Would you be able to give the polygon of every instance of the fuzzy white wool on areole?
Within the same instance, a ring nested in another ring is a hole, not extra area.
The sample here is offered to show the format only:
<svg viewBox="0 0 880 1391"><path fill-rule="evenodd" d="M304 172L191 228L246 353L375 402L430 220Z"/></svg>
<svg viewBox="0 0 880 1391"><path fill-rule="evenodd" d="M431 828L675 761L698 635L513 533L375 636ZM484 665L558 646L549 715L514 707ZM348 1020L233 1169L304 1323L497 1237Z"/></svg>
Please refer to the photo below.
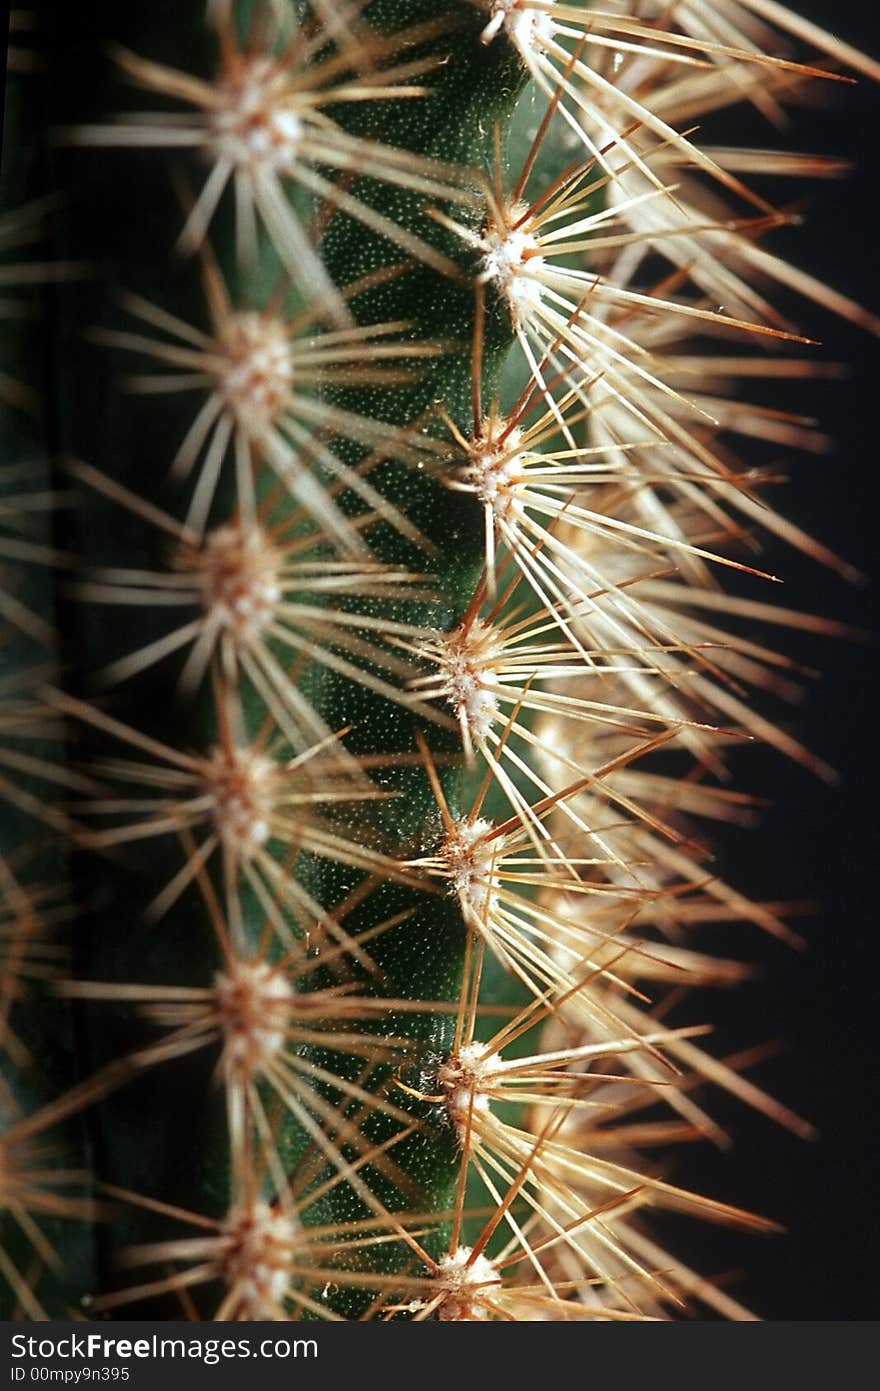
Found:
<svg viewBox="0 0 880 1391"><path fill-rule="evenodd" d="M492 630L486 625L476 620L466 634L460 632L453 635L453 639L446 642L439 664L445 680L445 692L459 720L466 728L471 741L478 744L486 738L500 714L498 698L486 684L485 675L492 670L492 657L502 657L504 649L493 653Z"/></svg>
<svg viewBox="0 0 880 1391"><path fill-rule="evenodd" d="M242 632L250 636L258 636L272 621L275 606L281 597L277 585L258 581L249 589L231 591L228 596L217 600L212 610L223 626Z"/></svg>
<svg viewBox="0 0 880 1391"><path fill-rule="evenodd" d="M215 974L214 990L217 1006L222 1018L225 1051L228 1061L235 1065L244 1065L252 1072L260 1071L283 1050L286 1040L286 1031L295 997L292 987L278 970L265 962L232 961L228 971Z"/></svg>
<svg viewBox="0 0 880 1391"><path fill-rule="evenodd" d="M470 447L467 466L463 472L463 478L483 505L490 508L495 518L500 521L523 510L517 494L523 486L524 469L524 454L518 447L523 434L517 428L506 433L503 448L497 445L498 432L493 431L484 439L475 440Z"/></svg>
<svg viewBox="0 0 880 1391"><path fill-rule="evenodd" d="M444 843L443 852L449 879L467 917L482 922L492 914L497 899L494 866L502 847L496 840L487 840L493 824L481 817L473 821L463 818L453 824Z"/></svg>
<svg viewBox="0 0 880 1391"><path fill-rule="evenodd" d="M242 856L255 851L269 839L273 803L271 782L276 769L271 759L246 749L237 749L232 756L222 750L216 752L205 778L207 792L211 799L214 824L220 839Z"/></svg>
<svg viewBox="0 0 880 1391"><path fill-rule="evenodd" d="M481 1253L474 1255L472 1246L459 1246L456 1251L441 1258L436 1269L436 1281L443 1291L443 1299L437 1311L440 1321L474 1321L487 1319L492 1311L490 1301L492 1290L500 1285L500 1276L492 1261Z"/></svg>
<svg viewBox="0 0 880 1391"><path fill-rule="evenodd" d="M304 132L303 119L288 106L278 106L274 89L279 77L279 66L270 58L264 55L249 59L240 73L222 80L218 89L219 101L210 116L210 148L217 159L258 174L262 171L279 174L289 171L298 153Z"/></svg>
<svg viewBox="0 0 880 1391"><path fill-rule="evenodd" d="M245 639L259 637L276 617L276 609L283 595L277 571L278 558L259 529L244 531L238 524L228 524L210 533L206 539L201 568L205 613L221 627Z"/></svg>
<svg viewBox="0 0 880 1391"><path fill-rule="evenodd" d="M253 311L230 314L221 327L219 337L223 360L216 373L216 389L224 404L244 431L253 438L259 438L277 421L283 410L294 377L292 356L284 325L281 321Z"/></svg>
<svg viewBox="0 0 880 1391"><path fill-rule="evenodd" d="M482 43L491 43L503 30L514 45L524 56L533 50L540 50L555 34L555 24L548 10L528 3L524 0L490 0L490 18L481 35Z"/></svg>
<svg viewBox="0 0 880 1391"><path fill-rule="evenodd" d="M472 741L478 743L485 739L499 715L498 700L492 693L483 688L477 676L463 662L461 671L451 673L449 682L452 702L457 716L466 726Z"/></svg>
<svg viewBox="0 0 880 1391"><path fill-rule="evenodd" d="M500 1054L487 1052L479 1042L472 1042L462 1046L438 1068L438 1080L445 1096L447 1111L460 1134L467 1128L474 1115L487 1113L491 1107L488 1092L491 1082L501 1063Z"/></svg>
<svg viewBox="0 0 880 1391"><path fill-rule="evenodd" d="M543 292L540 275L545 260L539 253L539 244L534 232L516 225L526 211L525 206L512 206L507 213L505 227L488 229L483 238L484 254L480 280L493 284L499 293L507 300L515 321L541 300Z"/></svg>

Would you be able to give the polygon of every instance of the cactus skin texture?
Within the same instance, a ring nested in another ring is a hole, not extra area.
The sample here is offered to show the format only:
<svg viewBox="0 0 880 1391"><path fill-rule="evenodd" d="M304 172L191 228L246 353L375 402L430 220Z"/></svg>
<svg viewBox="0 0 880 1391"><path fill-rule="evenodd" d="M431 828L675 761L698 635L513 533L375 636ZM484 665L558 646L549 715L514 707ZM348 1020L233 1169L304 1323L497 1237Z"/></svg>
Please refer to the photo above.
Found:
<svg viewBox="0 0 880 1391"><path fill-rule="evenodd" d="M36 68L11 77L3 217L26 226L28 202L53 193L44 245L9 282L35 286L36 312L3 338L4 507L31 545L1 539L0 564L23 561L25 618L0 594L4 671L0 781L7 974L3 1013L2 1284L6 1316L588 1320L755 1315L657 1244L652 1208L763 1231L774 1224L655 1176L675 1140L723 1137L702 1100L712 1083L805 1137L811 1127L713 1055L700 1026L652 1008L683 984L735 985L747 970L702 948L700 924L736 921L792 938L791 926L705 871L705 822L742 819L749 801L722 783L732 744L757 736L822 773L822 765L759 707L793 688L758 621L836 636L830 620L771 607L745 534L774 533L827 565L846 566L761 503L761 470L776 448L812 447L806 425L752 401L751 386L822 371L753 285L774 280L876 331L872 316L762 251L760 235L786 221L748 190L749 175L826 173L788 155L706 153L689 131L701 113L748 99L767 111L816 82L819 53L876 76L873 64L774 6L716 0L706 30L626 0L600 7L500 0L371 0L365 3L101 1L47 8ZM16 1147L46 1141L29 1188Z"/></svg>

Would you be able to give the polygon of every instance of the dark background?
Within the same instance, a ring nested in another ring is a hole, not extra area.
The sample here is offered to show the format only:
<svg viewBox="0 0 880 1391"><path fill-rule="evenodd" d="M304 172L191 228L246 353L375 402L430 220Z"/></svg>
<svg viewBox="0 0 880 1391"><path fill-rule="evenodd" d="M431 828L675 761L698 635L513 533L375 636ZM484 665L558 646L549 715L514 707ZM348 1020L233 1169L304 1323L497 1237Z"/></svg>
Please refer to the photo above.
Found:
<svg viewBox="0 0 880 1391"><path fill-rule="evenodd" d="M783 1040L786 1049L751 1075L815 1124L821 1133L814 1145L796 1139L735 1103L711 1101L711 1111L727 1124L735 1144L727 1155L697 1145L679 1158L673 1178L777 1219L789 1229L784 1237L741 1237L677 1222L672 1250L691 1253L699 1270L730 1274L730 1291L765 1319L868 1319L880 1316L880 1120L878 1114L880 991L878 818L880 713L877 652L878 414L880 407L880 346L874 338L794 300L786 306L802 330L822 341L822 356L851 364L848 380L798 388L798 405L838 441L831 455L793 459L791 484L779 499L780 508L866 573L874 583L855 587L779 545L764 556L785 582L785 602L873 630L874 640L859 645L782 632L779 646L822 669L821 679L811 682L804 706L786 717L805 743L839 770L840 784L831 788L770 752L748 755L743 783L774 798L758 829L724 835L717 868L753 897L816 899L819 913L797 922L809 946L803 954L752 933L738 937L741 955L761 965L762 979L740 990L701 999L723 1045L733 1048L762 1039ZM805 199L806 226L770 240L773 248L880 313L878 258L880 95L864 80L812 109L796 111L788 137L739 112L705 127L704 138L844 155L857 166L843 181L761 187L773 198ZM792 7L880 58L880 9L875 0L791 0Z"/></svg>

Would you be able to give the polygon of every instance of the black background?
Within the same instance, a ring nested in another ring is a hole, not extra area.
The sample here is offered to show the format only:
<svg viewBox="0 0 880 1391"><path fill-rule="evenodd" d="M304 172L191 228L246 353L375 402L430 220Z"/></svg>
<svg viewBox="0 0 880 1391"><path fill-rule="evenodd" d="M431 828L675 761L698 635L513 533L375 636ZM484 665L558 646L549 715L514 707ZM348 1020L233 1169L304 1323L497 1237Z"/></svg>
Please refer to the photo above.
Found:
<svg viewBox="0 0 880 1391"><path fill-rule="evenodd" d="M774 1217L788 1228L785 1237L743 1238L677 1222L672 1250L689 1251L702 1271L731 1274L730 1291L766 1319L872 1319L880 1314L880 1121L878 1117L880 990L878 821L880 713L877 652L878 420L880 409L880 345L868 335L794 301L786 305L804 331L822 341L822 356L851 364L848 380L798 389L800 409L815 415L838 443L829 457L795 459L781 509L864 571L873 582L857 588L779 545L764 556L785 580L785 601L874 631L873 641L855 645L784 633L779 645L823 669L790 726L839 771L840 784L830 788L772 753L748 754L744 783L775 798L759 829L724 835L718 869L754 897L814 899L821 911L797 924L810 944L802 955L772 941L738 937L742 955L762 965L762 979L742 990L701 1000L729 1048L762 1039L782 1039L786 1050L756 1070L755 1078L813 1122L822 1133L815 1145L797 1140L736 1104L711 1105L728 1127L735 1145L724 1155L696 1146L678 1160L672 1176L722 1198ZM770 241L773 248L880 313L878 258L880 96L866 79L812 109L796 111L788 136L739 111L704 128L705 139L846 155L857 167L843 182L807 184L806 225ZM873 0L791 0L793 8L880 57L880 6ZM780 195L799 200L804 188L794 180Z"/></svg>

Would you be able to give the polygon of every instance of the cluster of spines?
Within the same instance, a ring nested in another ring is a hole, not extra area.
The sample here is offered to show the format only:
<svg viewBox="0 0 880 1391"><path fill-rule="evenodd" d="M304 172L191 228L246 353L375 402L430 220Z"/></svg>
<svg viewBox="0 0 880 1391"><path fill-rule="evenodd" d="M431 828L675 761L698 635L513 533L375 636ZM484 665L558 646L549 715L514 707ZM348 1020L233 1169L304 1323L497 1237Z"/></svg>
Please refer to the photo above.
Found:
<svg viewBox="0 0 880 1391"><path fill-rule="evenodd" d="M655 1205L762 1228L767 1224L642 1172L630 1158L639 1146L719 1131L692 1093L710 1079L803 1133L810 1128L696 1043L703 1028L663 1028L646 1006L651 982L734 983L745 969L694 951L683 938L692 924L733 916L785 935L779 914L707 876L675 809L722 819L747 813L749 802L711 784L730 741L759 735L809 762L811 756L752 709L748 688L789 690L778 655L717 625L777 612L716 587L716 566L756 572L729 552L756 519L827 560L825 552L757 503L758 470L738 470L723 434L730 384L761 370L752 357L692 349L693 331L801 345L743 277L756 268L858 317L858 311L769 259L756 242L781 219L738 180L750 156L717 160L672 127L679 111L753 96L756 65L765 104L817 72L679 25L673 34L625 15L597 27L582 5L474 0L419 6L420 22L395 27L395 6L208 5L220 62L213 81L125 52L118 61L130 81L171 103L159 113L71 126L62 137L90 146L200 151L209 166L195 195L182 180L182 248L199 253L208 327L140 294L126 302L139 324L94 335L148 365L129 385L158 403L190 393L197 410L148 480L68 457L63 467L137 538L138 564L92 564L73 581L74 607L148 617L141 637L101 664L97 700L42 683L39 709L66 718L91 750L87 767L33 805L110 883L131 846L156 847L144 917L120 948L102 924L80 957L124 968L159 935L192 931L193 947L160 948L147 976L200 952L199 979L61 978L58 996L116 1006L115 1040L132 1038L51 1109L53 1118L106 1099L164 1064L212 1050L223 1115L183 1185L202 1205L120 1180L130 1156L119 1136L139 1102L97 1126L98 1177L137 1235L120 1260L140 1274L88 1303L105 1311L164 1294L188 1317L664 1318L690 1296L733 1318L748 1312L653 1243L640 1214ZM502 174L506 93L486 103L481 170L384 142L372 128L400 130L399 107L425 101L467 43L472 55L505 45L547 104L515 180ZM178 692L197 750L178 744L163 713L142 728L107 711L106 692L120 685ZM798 446L805 424L738 404L737 432ZM819 43L780 7L730 0L728 20L757 13ZM372 313L374 303L405 304L414 275L436 314ZM717 180L707 213L680 193L692 171ZM463 516L454 544L430 515L445 493ZM519 356L504 408L497 366L512 341ZM663 748L699 775L672 776L650 757ZM443 319L445 302L471 305L465 335ZM657 251L673 264L657 285L641 273ZM224 273L213 249L232 223L233 259ZM770 374L809 373L801 359L769 358ZM156 502L155 478L171 473L172 508ZM257 270L266 258L280 263L269 291ZM832 625L781 610L783 620L822 630ZM719 203L725 193L747 198L748 216ZM676 1120L640 1119L665 1101Z"/></svg>
<svg viewBox="0 0 880 1391"><path fill-rule="evenodd" d="M40 696L43 685L58 679L59 657L52 574L62 562L55 535L55 518L69 499L52 478L46 410L46 373L40 326L46 285L62 281L73 271L47 252L46 236L55 208L42 187L42 143L26 93L39 67L35 14L12 14L0 189L0 668L0 1224L0 1286L3 1311L38 1320L90 1277L91 1231L96 1213L80 1130L64 1123L68 1108L58 1095L76 1083L71 1061L72 1029L70 1010L51 995L52 985L70 970L70 928L74 916L69 887L68 838L74 825L62 801L87 791L86 780L64 767L64 730Z"/></svg>

